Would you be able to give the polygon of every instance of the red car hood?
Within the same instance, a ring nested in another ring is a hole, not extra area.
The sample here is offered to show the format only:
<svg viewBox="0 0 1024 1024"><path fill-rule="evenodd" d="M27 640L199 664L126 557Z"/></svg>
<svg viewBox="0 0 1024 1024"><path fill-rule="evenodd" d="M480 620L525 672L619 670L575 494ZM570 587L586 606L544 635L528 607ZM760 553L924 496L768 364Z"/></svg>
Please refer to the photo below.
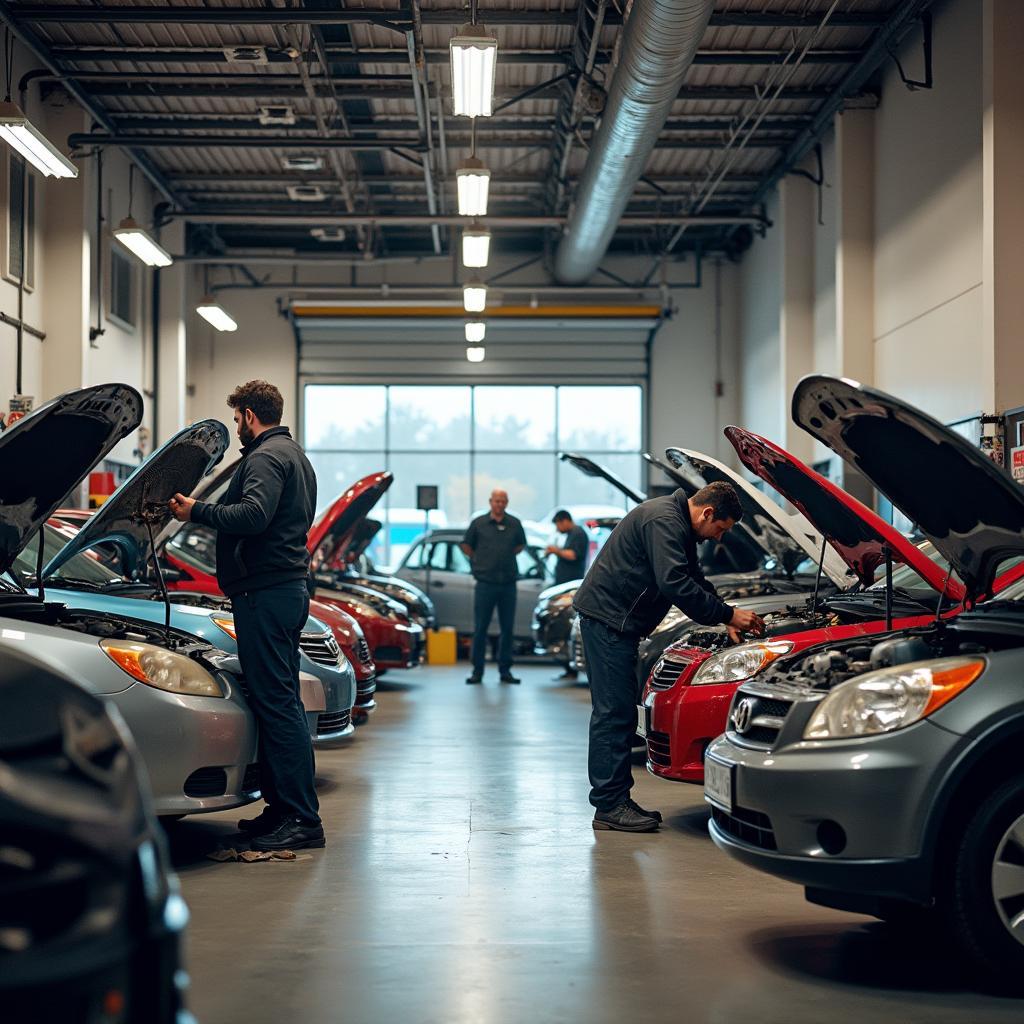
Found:
<svg viewBox="0 0 1024 1024"><path fill-rule="evenodd" d="M946 573L897 530L860 502L793 456L767 439L736 426L728 426L724 432L745 466L790 501L818 529L865 586L874 582L875 572L885 561L884 546L889 545L894 560L907 564L937 591L943 592L957 604L964 599L964 589L956 579L947 579Z"/></svg>
<svg viewBox="0 0 1024 1024"><path fill-rule="evenodd" d="M356 528L365 518L392 484L395 477L389 470L368 475L351 486L332 503L314 523L309 533L307 546L312 556L312 566L314 570L333 563L339 553L346 549Z"/></svg>
<svg viewBox="0 0 1024 1024"><path fill-rule="evenodd" d="M1007 560L1024 558L1024 491L1004 471L962 437L922 411L889 394L846 379L815 375L804 378L794 391L792 413L794 421L858 469L923 531L961 577L971 599L993 592L996 570Z"/></svg>

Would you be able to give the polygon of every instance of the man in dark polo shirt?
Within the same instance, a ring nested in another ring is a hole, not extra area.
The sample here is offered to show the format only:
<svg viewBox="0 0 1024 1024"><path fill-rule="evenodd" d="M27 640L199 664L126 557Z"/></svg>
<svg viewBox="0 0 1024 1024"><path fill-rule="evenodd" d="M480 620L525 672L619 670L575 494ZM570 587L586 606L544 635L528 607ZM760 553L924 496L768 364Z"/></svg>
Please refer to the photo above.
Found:
<svg viewBox="0 0 1024 1024"><path fill-rule="evenodd" d="M555 577L554 581L555 585L582 579L585 575L589 541L586 531L575 523L570 513L563 509L555 513L552 521L557 529L565 538L562 546L550 545L546 548L546 553L556 556Z"/></svg>
<svg viewBox="0 0 1024 1024"><path fill-rule="evenodd" d="M474 635L472 645L472 673L466 681L469 685L482 683L489 625L496 608L500 631L498 662L501 683L517 684L521 681L511 674L518 571L516 557L526 546L526 537L520 520L506 513L509 497L504 490L495 489L489 498L490 513L476 518L469 524L460 547L470 560L473 575L476 582L474 601Z"/></svg>

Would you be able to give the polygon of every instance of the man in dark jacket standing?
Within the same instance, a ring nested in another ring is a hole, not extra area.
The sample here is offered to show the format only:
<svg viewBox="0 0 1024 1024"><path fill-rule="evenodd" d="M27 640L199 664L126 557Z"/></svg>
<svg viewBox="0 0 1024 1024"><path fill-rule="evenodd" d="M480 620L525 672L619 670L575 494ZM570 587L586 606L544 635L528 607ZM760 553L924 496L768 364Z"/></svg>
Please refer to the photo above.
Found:
<svg viewBox="0 0 1024 1024"><path fill-rule="evenodd" d="M277 387L264 381L251 381L236 388L226 401L232 407L243 456L221 503L209 504L178 494L170 502L175 519L200 523L217 530L216 556L218 585L232 601L240 662L249 691L249 701L259 725L259 757L261 789L267 806L257 818L239 821L239 828L252 836L253 849L274 850L325 846L325 841L314 784L314 758L299 690L299 638L309 610L307 534L316 510L316 480L313 468L287 428L280 425L284 401Z"/></svg>
<svg viewBox="0 0 1024 1024"><path fill-rule="evenodd" d="M646 811L632 800L631 745L637 722L635 664L640 639L652 631L673 604L699 624L728 624L731 638L738 639L740 631L762 632L764 623L754 612L732 608L720 599L699 568L697 541L717 540L743 516L738 496L730 483L714 482L688 498L681 488L668 496L649 499L631 510L612 532L589 571L575 597L590 682L593 709L590 724L589 768L595 828L647 833L657 829L662 817L655 811Z"/></svg>

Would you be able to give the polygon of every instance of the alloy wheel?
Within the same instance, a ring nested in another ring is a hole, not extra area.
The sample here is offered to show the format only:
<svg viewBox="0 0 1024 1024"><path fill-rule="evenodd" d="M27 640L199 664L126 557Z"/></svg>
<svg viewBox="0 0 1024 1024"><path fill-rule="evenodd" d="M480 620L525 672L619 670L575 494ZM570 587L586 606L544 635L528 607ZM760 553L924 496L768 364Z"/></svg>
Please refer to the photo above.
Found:
<svg viewBox="0 0 1024 1024"><path fill-rule="evenodd" d="M1007 829L997 845L992 868L991 882L994 901L1001 920L1011 935L1024 946L1024 815L1020 815Z"/></svg>

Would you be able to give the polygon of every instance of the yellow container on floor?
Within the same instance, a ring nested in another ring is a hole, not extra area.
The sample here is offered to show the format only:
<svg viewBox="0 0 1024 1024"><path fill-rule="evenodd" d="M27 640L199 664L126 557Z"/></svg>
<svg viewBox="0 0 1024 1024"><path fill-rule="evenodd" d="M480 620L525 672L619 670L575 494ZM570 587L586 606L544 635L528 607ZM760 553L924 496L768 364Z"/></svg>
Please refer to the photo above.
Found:
<svg viewBox="0 0 1024 1024"><path fill-rule="evenodd" d="M457 655L457 637L455 629L451 627L443 627L437 630L429 630L427 634L427 663L433 665L455 665Z"/></svg>

